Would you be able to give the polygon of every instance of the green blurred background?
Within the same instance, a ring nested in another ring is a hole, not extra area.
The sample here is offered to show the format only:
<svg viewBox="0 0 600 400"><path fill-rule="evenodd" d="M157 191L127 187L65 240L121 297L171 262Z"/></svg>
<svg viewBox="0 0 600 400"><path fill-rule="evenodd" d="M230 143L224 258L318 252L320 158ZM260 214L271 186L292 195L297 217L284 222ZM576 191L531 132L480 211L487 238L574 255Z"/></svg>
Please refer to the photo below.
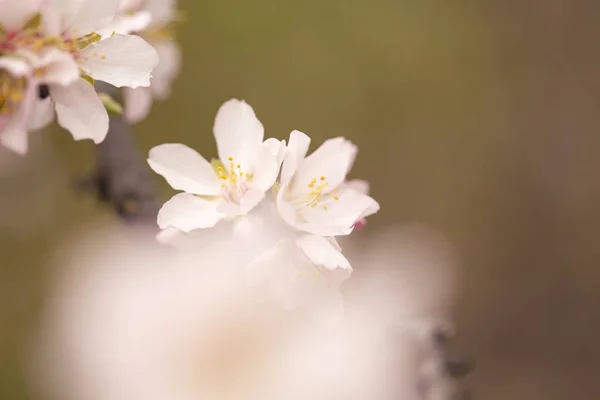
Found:
<svg viewBox="0 0 600 400"><path fill-rule="evenodd" d="M595 0L516 0L496 1L392 0L214 1L188 0L179 2L187 17L179 32L185 65L168 101L156 104L150 117L134 128L142 155L155 145L166 142L184 142L208 156L216 154L211 128L218 105L233 96L250 102L266 128L266 135L285 139L294 128L311 135L314 149L326 137L347 136L361 149L352 176L368 179L383 210L369 221L371 233L387 225L421 221L439 230L456 245L463 262L461 294L456 312L459 349L477 360L477 369L466 381L477 399L591 399L600 397L600 383L596 378L600 351L596 338L600 325L600 246L596 245L600 223L600 134L600 23L600 3ZM93 145L72 140L67 132L56 130L32 134L32 150L25 161L3 154L0 170L0 399L22 400L32 398L21 370L23 345L35 328L37 315L52 272L43 265L53 247L74 229L96 218L115 219L110 209L74 189L74 181L94 168ZM157 178L165 200L172 192Z"/></svg>

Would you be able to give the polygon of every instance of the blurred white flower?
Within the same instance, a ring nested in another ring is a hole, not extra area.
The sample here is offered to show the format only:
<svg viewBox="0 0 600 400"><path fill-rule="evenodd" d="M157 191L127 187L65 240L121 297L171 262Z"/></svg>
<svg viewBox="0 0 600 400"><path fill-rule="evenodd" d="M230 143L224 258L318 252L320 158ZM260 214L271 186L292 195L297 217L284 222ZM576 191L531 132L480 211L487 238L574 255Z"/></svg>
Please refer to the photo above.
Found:
<svg viewBox="0 0 600 400"><path fill-rule="evenodd" d="M121 11L118 17L116 32L129 33L135 33L149 42L157 50L159 57L159 63L153 72L150 87L133 89L126 88L124 92L125 108L125 117L129 123L136 123L144 119L148 114L152 106L153 98L164 100L169 96L172 83L181 70L181 52L175 40L172 26L177 20L179 14L175 0L126 0L121 2Z"/></svg>
<svg viewBox="0 0 600 400"><path fill-rule="evenodd" d="M21 50L9 56L0 57L0 141L7 148L19 154L25 154L28 149L27 131L41 129L52 121L53 115L50 99L39 99L39 82L43 81L50 87L70 84L79 78L79 71L71 56L67 53L51 47L42 49L36 53L25 50Z"/></svg>
<svg viewBox="0 0 600 400"><path fill-rule="evenodd" d="M158 223L161 229L174 228L187 232L192 230L212 227L220 220L230 216L245 215L263 199L265 194L273 185L278 175L286 143L273 139L268 139L263 142L264 128L251 107L243 101L232 99L223 104L217 114L214 125L214 134L217 144L220 161L209 162L194 150L182 144L163 144L150 149L148 163L155 172L163 176L174 189L186 192L176 195L162 206L158 216Z"/></svg>
<svg viewBox="0 0 600 400"><path fill-rule="evenodd" d="M56 46L71 53L83 73L92 79L106 82L117 87L132 87L149 86L151 73L158 63L157 51L143 39L135 35L111 34L111 27L119 6L119 0L96 1L92 0L48 0L43 11L43 25L45 34L57 38ZM68 86L50 88L50 96L55 103L59 124L71 132L75 139L91 138L96 143L102 142L108 130L108 114L92 85L84 77Z"/></svg>
<svg viewBox="0 0 600 400"><path fill-rule="evenodd" d="M374 199L348 185L343 185L355 159L357 148L349 141L341 137L327 140L317 150L307 157L306 156L311 139L300 131L293 131L290 135L287 154L282 166L281 179L282 186L278 194L277 205L282 218L296 229L321 236L333 236L349 234L357 222L379 210L379 205Z"/></svg>
<svg viewBox="0 0 600 400"><path fill-rule="evenodd" d="M406 330L398 331L380 323L377 316L381 306L391 313L400 305L390 301L388 290L401 289L389 284L381 288L382 302L360 301L363 294L370 296L375 292L355 291L354 305L369 312L352 312L342 317L338 325L316 325L301 313L280 308L278 302L264 296L264 286L247 285L245 270L246 260L245 247L231 251L238 243L235 239L209 243L198 240L198 252L173 252L142 240L100 230L94 235L77 235L87 239L75 245L71 241L62 263L66 268L54 288L30 361L33 382L43 398L66 400L194 400L253 399L257 400L302 399L328 400L337 398L360 400L368 398L422 400L423 365L430 358L429 343ZM329 305L318 293L339 283L333 278L319 282L312 268L298 270L308 296L315 296L312 307L326 311ZM403 322L403 316L398 313L394 322ZM284 274L294 270L285 268L278 272ZM283 284L278 290L287 292ZM274 270L275 263L266 269Z"/></svg>
<svg viewBox="0 0 600 400"><path fill-rule="evenodd" d="M75 139L91 139L98 143L103 140L108 130L108 115L91 82L95 79L104 81L118 87L125 86L132 87L149 86L152 69L158 64L158 53L146 42L138 36L112 34L111 27L118 5L118 0L97 1L93 0L30 0L18 1L0 0L0 45L2 84L0 91L0 132L3 144L12 150L21 154L27 152L27 131L41 128L52 120L55 108L59 124L71 132ZM27 67L16 66L16 62L25 63Z"/></svg>

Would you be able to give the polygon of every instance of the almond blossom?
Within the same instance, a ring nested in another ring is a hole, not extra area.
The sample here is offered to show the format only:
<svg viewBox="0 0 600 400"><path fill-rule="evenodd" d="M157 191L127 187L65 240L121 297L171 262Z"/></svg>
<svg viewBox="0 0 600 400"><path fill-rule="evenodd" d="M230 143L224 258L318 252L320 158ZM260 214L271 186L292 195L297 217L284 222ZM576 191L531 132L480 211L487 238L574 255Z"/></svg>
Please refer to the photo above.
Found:
<svg viewBox="0 0 600 400"><path fill-rule="evenodd" d="M220 219L247 214L263 199L265 194L273 185L278 175L286 144L275 139L268 139L263 142L264 134L263 126L256 116L252 107L243 101L232 99L223 104L217 113L213 129L218 148L219 160L209 162L194 150L182 144L165 144L157 146L150 150L148 163L155 172L163 176L174 189L183 191L164 204L158 215L158 224L161 229L174 228L187 232L192 230L213 227Z"/></svg>
<svg viewBox="0 0 600 400"><path fill-rule="evenodd" d="M379 205L375 200L350 185L345 184L345 179L355 159L357 148L349 141L341 137L327 140L317 150L307 157L306 156L311 139L302 132L294 131L290 135L287 157L283 163L281 175L281 188L278 194L277 206L282 218L291 226L298 230L321 236L333 236L349 234L357 222L379 210Z"/></svg>
<svg viewBox="0 0 600 400"><path fill-rule="evenodd" d="M105 81L115 86L149 86L150 73L159 61L156 51L140 37L129 35L110 35L110 28L118 6L118 1L69 0L19 1L0 0L0 67L2 78L0 113L0 136L3 144L14 151L22 154L27 151L27 131L41 128L52 121L55 109L59 124L71 132L75 139L91 139L98 143L103 140L108 130L108 114L93 85L94 79Z"/></svg>
<svg viewBox="0 0 600 400"><path fill-rule="evenodd" d="M181 52L174 38L172 26L177 19L179 14L176 8L176 0L123 0L121 4L121 10L116 23L116 32L129 33L135 33L149 42L157 51L159 58L159 63L153 72L150 87L128 88L124 89L125 111L125 117L129 123L138 123L147 116L151 108L153 99L164 100L170 95L171 85L181 69Z"/></svg>
<svg viewBox="0 0 600 400"><path fill-rule="evenodd" d="M108 114L89 81L97 80L103 81L117 87L137 87L150 85L151 72L158 63L158 54L146 41L135 35L114 34L109 35L119 4L118 0L97 1L93 0L49 0L44 10L44 33L55 38L59 47L70 52L84 74L81 79L74 84L59 88L50 88L50 97L55 101L59 124L71 132L76 139L91 138L97 143L102 142L108 130Z"/></svg>

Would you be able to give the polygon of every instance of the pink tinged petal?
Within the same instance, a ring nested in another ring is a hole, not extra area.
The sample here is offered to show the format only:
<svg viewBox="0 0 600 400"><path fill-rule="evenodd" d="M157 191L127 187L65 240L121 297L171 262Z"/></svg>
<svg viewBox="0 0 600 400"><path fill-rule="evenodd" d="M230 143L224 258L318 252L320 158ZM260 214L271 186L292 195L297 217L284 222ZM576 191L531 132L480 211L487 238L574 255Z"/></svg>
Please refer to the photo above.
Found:
<svg viewBox="0 0 600 400"><path fill-rule="evenodd" d="M81 53L82 58L81 67L87 75L95 79L106 82L117 87L129 87L133 88L150 86L151 73L158 63L158 56L153 47L140 37L133 35L124 35L116 34L86 47Z"/></svg>
<svg viewBox="0 0 600 400"><path fill-rule="evenodd" d="M319 179L319 177L324 176L328 182L328 186L322 192L327 193L335 189L344 182L352 162L356 156L357 148L349 141L341 137L332 139L326 140L318 149L306 158L296 173L292 188L292 193L299 191L304 191L313 178Z"/></svg>
<svg viewBox="0 0 600 400"><path fill-rule="evenodd" d="M214 196L220 195L221 191L221 187L217 176L210 163L194 150L182 144L163 144L150 149L148 161L151 168L158 174L164 177L167 181L174 189L196 194Z"/></svg>
<svg viewBox="0 0 600 400"><path fill-rule="evenodd" d="M358 230L362 229L366 226L367 222L367 220L368 219L364 218L355 223L354 228Z"/></svg>
<svg viewBox="0 0 600 400"><path fill-rule="evenodd" d="M326 238L313 235L303 235L295 241L297 245L307 257L315 264L323 267L329 270L334 270L338 268L346 269L351 271L352 269L348 261L337 248L330 243Z"/></svg>
<svg viewBox="0 0 600 400"><path fill-rule="evenodd" d="M36 13L40 11L43 0L0 0L0 24L6 33L12 33L17 32L22 29L25 23Z"/></svg>
<svg viewBox="0 0 600 400"><path fill-rule="evenodd" d="M285 143L274 139L276 143L272 141L265 141L260 148L256 159L253 163L253 175L252 184L259 188L264 192L270 189L276 181L281 165L281 153L283 153L285 148Z"/></svg>
<svg viewBox="0 0 600 400"><path fill-rule="evenodd" d="M78 81L68 86L54 85L50 85L50 96L54 101L59 125L71 132L75 140L91 139L97 144L103 141L108 131L109 121L108 114L102 102L99 98L93 86L87 81L83 79L79 79Z"/></svg>
<svg viewBox="0 0 600 400"><path fill-rule="evenodd" d="M49 97L43 100L36 100L28 122L28 127L30 131L35 131L44 128L52 122L54 118L54 105Z"/></svg>
<svg viewBox="0 0 600 400"><path fill-rule="evenodd" d="M151 88L156 98L163 100L167 98L170 95L172 83L179 73L181 69L181 52L176 42L169 40L157 42L152 43L158 54L159 59L159 63L152 73Z"/></svg>
<svg viewBox="0 0 600 400"><path fill-rule="evenodd" d="M294 130L290 135L289 143L287 147L287 153L283 162L281 177L281 181L282 185L288 185L298 168L305 158L311 141L309 137L300 131Z"/></svg>
<svg viewBox="0 0 600 400"><path fill-rule="evenodd" d="M218 202L211 201L203 199L195 195L187 193L180 193L171 198L159 211L157 222L161 229L176 228L184 232L189 232L196 229L202 229L212 227L225 216L217 211Z"/></svg>
<svg viewBox="0 0 600 400"><path fill-rule="evenodd" d="M125 119L130 123L134 124L139 122L148 117L153 101L151 88L140 87L135 89L127 88L124 89L124 111Z"/></svg>
<svg viewBox="0 0 600 400"><path fill-rule="evenodd" d="M263 140L264 134L264 128L262 124L256 116L252 107L245 102L237 99L231 99L223 104L218 111L215 120L213 130L217 145L219 157L228 169L228 158L233 157L235 163L240 163L243 168L248 168L248 164L253 160Z"/></svg>

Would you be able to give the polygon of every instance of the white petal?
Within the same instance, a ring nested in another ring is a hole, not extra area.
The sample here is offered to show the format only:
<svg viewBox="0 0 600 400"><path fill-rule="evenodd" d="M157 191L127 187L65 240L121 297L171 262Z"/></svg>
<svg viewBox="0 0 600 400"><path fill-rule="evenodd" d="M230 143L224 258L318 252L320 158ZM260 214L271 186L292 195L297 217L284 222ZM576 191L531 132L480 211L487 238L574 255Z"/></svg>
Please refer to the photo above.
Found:
<svg viewBox="0 0 600 400"><path fill-rule="evenodd" d="M54 47L48 47L40 53L36 53L24 51L17 53L21 56L25 58L34 69L43 69L44 73L39 80L46 84L68 85L76 81L80 78L80 72L79 67L70 53L58 49Z"/></svg>
<svg viewBox="0 0 600 400"><path fill-rule="evenodd" d="M267 138L261 146L266 146L270 150L272 154L276 155L277 161L281 164L285 157L287 153L287 148L285 140L280 140L273 138Z"/></svg>
<svg viewBox="0 0 600 400"><path fill-rule="evenodd" d="M0 0L0 25L6 33L18 32L34 15L36 13L40 11L41 5L43 0Z"/></svg>
<svg viewBox="0 0 600 400"><path fill-rule="evenodd" d="M152 20L152 17L150 13L146 11L140 11L133 14L122 14L117 17L113 22L112 27L113 32L119 34L128 34L133 33L140 32L147 28L150 24Z"/></svg>
<svg viewBox="0 0 600 400"><path fill-rule="evenodd" d="M28 75L32 73L32 67L24 60L12 57L2 56L0 59L0 69L4 69L12 75L16 77L20 77Z"/></svg>
<svg viewBox="0 0 600 400"><path fill-rule="evenodd" d="M151 73L158 63L158 56L153 47L140 37L133 35L124 35L116 34L86 47L81 53L83 60L81 64L82 69L92 78L106 82L117 87L127 87L136 88L140 86L146 87L150 85Z"/></svg>
<svg viewBox="0 0 600 400"><path fill-rule="evenodd" d="M57 8L71 13L69 20L64 22L69 26L64 33L68 36L73 36L82 37L92 32L101 33L109 33L104 31L108 28L110 28L114 18L118 11L120 0L85 0L81 1L73 0L49 0L55 3L71 3L71 5L67 4L62 5L63 8ZM66 10L65 7L73 6L73 2L79 5L76 13L72 16L72 12Z"/></svg>
<svg viewBox="0 0 600 400"><path fill-rule="evenodd" d="M108 114L102 102L99 98L93 86L87 81L83 79L79 79L78 81L68 86L50 85L50 93L51 97L55 102L55 107L57 114L59 125L71 132L75 140L92 139L96 144L102 142L108 133L109 121Z"/></svg>
<svg viewBox="0 0 600 400"><path fill-rule="evenodd" d="M333 270L337 268L352 270L349 262L326 238L313 235L303 235L295 241L297 245L310 260L315 264L323 267L329 270Z"/></svg>
<svg viewBox="0 0 600 400"><path fill-rule="evenodd" d="M139 122L146 118L150 111L153 101L152 90L149 88L140 87L135 89L127 88L124 89L124 115L127 122L134 124Z"/></svg>
<svg viewBox="0 0 600 400"><path fill-rule="evenodd" d="M36 100L34 107L29 117L28 126L29 130L34 131L41 129L45 127L53 121L54 117L54 105L49 97L43 100Z"/></svg>
<svg viewBox="0 0 600 400"><path fill-rule="evenodd" d="M0 131L0 141L3 146L18 154L23 155L27 153L28 147L28 134L25 125L20 121L20 117L17 115L10 116L1 116L8 120L3 121L5 124Z"/></svg>
<svg viewBox="0 0 600 400"><path fill-rule="evenodd" d="M336 236L349 234L352 230L353 225L361 219L378 211L380 206L375 200L368 196L348 188L347 190L339 193L339 200L330 199L324 202L322 206L311 208L306 208L303 212L303 217L308 223L302 226L303 229L314 234Z"/></svg>
<svg viewBox="0 0 600 400"><path fill-rule="evenodd" d="M171 85L179 73L181 68L181 52L176 42L171 40L164 40L166 41L154 42L152 43L158 54L159 62L152 74L153 76L151 80L151 89L156 97L163 100L168 97L171 91Z"/></svg>
<svg viewBox="0 0 600 400"><path fill-rule="evenodd" d="M210 163L194 150L182 144L162 144L151 149L149 153L148 163L155 172L164 177L171 186L175 189L201 195L219 195L221 190L218 178Z"/></svg>
<svg viewBox="0 0 600 400"><path fill-rule="evenodd" d="M368 181L356 179L354 180L350 180L343 183L340 188L341 190L346 189L352 189L360 193L368 195L370 190L370 185Z"/></svg>
<svg viewBox="0 0 600 400"><path fill-rule="evenodd" d="M356 146L344 138L339 137L332 139L326 140L318 149L306 158L296 173L294 181L291 188L292 193L297 193L298 190L304 191L313 178L319 179L322 175L326 178L328 185L322 193L330 192L339 186L345 179L357 151Z"/></svg>
<svg viewBox="0 0 600 400"><path fill-rule="evenodd" d="M294 130L290 135L289 142L287 148L287 153L282 167L281 180L282 185L288 185L298 168L304 160L310 144L310 138L300 131Z"/></svg>
<svg viewBox="0 0 600 400"><path fill-rule="evenodd" d="M252 183L264 192L270 189L276 181L281 165L281 154L285 148L285 142L274 140L279 144L277 145L272 142L265 141L260 148L255 162L254 160L253 178Z"/></svg>
<svg viewBox="0 0 600 400"><path fill-rule="evenodd" d="M28 149L28 131L27 133L28 122L34 107L37 96L38 86L32 82L29 82L23 99L19 106L12 115L4 116L3 124L0 134L0 142L6 147L19 154L25 154Z"/></svg>
<svg viewBox="0 0 600 400"><path fill-rule="evenodd" d="M235 163L239 163L244 167L241 169L247 168L249 163L252 161L263 140L264 134L264 129L262 124L256 116L252 107L245 102L235 99L231 99L223 104L220 108L215 119L213 130L217 145L219 157L228 168L227 161L229 157L233 157Z"/></svg>
<svg viewBox="0 0 600 400"><path fill-rule="evenodd" d="M246 215L249 212L257 205L261 202L264 197L264 191L257 189L251 189L242 196L240 200L240 204L235 203L231 202L225 202L219 205L217 210L222 213L232 216Z"/></svg>
<svg viewBox="0 0 600 400"><path fill-rule="evenodd" d="M162 26L170 22L174 19L176 11L176 0L147 0L144 4L144 10L150 12L152 16L152 24L155 26Z"/></svg>
<svg viewBox="0 0 600 400"><path fill-rule="evenodd" d="M206 200L192 194L186 193L180 193L171 198L167 203L165 203L159 212L157 221L160 229L176 228L184 232L189 232L193 230L213 227L224 215L217 212L218 203Z"/></svg>

